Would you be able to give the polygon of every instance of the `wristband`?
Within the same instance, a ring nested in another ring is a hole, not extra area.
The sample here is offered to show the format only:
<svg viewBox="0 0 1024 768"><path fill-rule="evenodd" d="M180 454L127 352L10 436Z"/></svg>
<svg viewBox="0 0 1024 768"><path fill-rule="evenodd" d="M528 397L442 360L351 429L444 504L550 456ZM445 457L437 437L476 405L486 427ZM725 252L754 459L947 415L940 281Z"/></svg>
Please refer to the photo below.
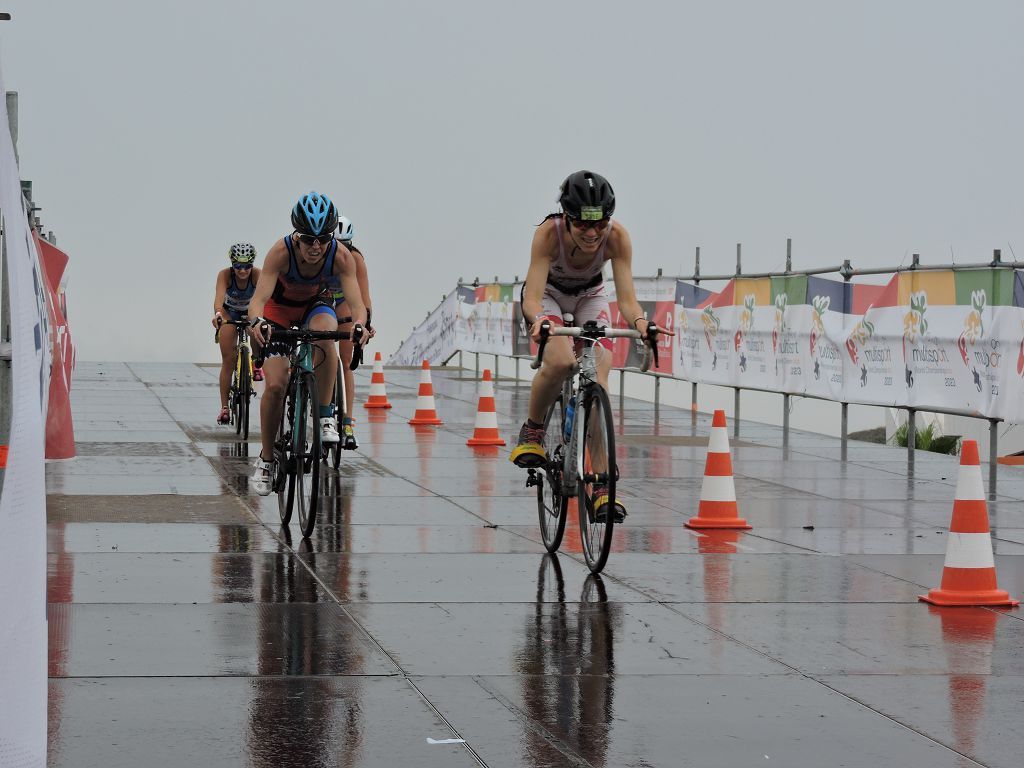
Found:
<svg viewBox="0 0 1024 768"><path fill-rule="evenodd" d="M632 324L635 331L636 329L637 331L636 324L639 320L645 319L643 320L647 319L646 318L642 316L638 316L640 317L635 318Z"/></svg>
<svg viewBox="0 0 1024 768"><path fill-rule="evenodd" d="M533 322L533 324L544 321L545 320L549 321L551 320L550 316L544 315L538 315Z"/></svg>

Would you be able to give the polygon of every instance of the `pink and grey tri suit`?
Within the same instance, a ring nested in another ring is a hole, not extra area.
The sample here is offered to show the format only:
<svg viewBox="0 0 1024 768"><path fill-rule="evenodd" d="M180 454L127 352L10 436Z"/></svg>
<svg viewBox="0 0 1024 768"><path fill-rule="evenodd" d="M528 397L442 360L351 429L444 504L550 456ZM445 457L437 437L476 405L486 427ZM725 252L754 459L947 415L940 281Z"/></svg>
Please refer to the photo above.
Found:
<svg viewBox="0 0 1024 768"><path fill-rule="evenodd" d="M559 216L553 219L558 245L558 255L550 265L547 281L542 299L542 311L557 325L563 325L562 316L565 312L574 315L574 325L581 326L590 321L594 321L603 326L611 325L610 305L604 288L603 267L608 258L607 245L614 223L610 221L597 251L589 263L580 268L571 267L566 248L563 218ZM599 343L611 350L611 339L601 339Z"/></svg>

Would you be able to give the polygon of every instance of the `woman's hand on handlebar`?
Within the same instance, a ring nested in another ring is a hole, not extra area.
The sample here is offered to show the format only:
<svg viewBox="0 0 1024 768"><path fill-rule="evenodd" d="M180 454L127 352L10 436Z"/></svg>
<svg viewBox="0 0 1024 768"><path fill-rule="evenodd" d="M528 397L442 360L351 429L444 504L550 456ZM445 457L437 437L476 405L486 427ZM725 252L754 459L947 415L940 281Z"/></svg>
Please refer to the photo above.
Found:
<svg viewBox="0 0 1024 768"><path fill-rule="evenodd" d="M551 317L545 314L540 314L529 329L529 338L540 345L541 341L541 327L546 323L550 323L553 328L555 324L551 323Z"/></svg>
<svg viewBox="0 0 1024 768"><path fill-rule="evenodd" d="M211 321L212 324L215 329L219 329L224 320L222 315L220 311L216 312Z"/></svg>
<svg viewBox="0 0 1024 768"><path fill-rule="evenodd" d="M258 317L250 319L250 331L253 338L260 346L265 346L270 340L272 333L272 329L268 322L263 317Z"/></svg>

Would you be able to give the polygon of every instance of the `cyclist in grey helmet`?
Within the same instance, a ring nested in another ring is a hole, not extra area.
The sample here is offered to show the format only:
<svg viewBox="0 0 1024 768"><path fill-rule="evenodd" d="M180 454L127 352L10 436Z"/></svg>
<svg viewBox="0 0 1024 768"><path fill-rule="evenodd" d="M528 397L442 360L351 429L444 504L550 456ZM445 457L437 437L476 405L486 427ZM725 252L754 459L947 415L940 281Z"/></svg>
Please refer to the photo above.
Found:
<svg viewBox="0 0 1024 768"><path fill-rule="evenodd" d="M213 323L214 328L220 327L219 344L222 357L222 364L219 378L221 407L217 420L218 424L230 424L230 415L227 400L231 377L236 363L235 354L236 330L234 325L219 325L218 319L242 320L246 318L249 304L260 275L260 269L255 267L256 251L250 243L234 243L228 253L231 266L219 271L216 280ZM256 368L254 372L254 379L259 382L263 378L262 369Z"/></svg>

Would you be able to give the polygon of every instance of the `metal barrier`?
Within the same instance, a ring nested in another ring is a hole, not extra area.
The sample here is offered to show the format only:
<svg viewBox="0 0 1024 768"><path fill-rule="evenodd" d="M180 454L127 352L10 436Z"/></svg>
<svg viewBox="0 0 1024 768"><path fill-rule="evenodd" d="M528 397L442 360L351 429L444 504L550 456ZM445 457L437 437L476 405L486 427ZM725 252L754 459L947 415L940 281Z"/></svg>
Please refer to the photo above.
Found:
<svg viewBox="0 0 1024 768"><path fill-rule="evenodd" d="M700 247L696 248L694 273L675 277L698 285L703 281L726 281L738 278L763 278L805 276L838 273L847 284L855 277L872 275L895 274L918 271L962 271L982 269L1024 269L1024 262L1002 262L1000 249L993 250L993 260L981 263L938 265L922 265L919 254L913 254L909 265L860 269L853 268L849 259L837 266L800 270L792 270L792 239L787 239L786 269L782 272L742 273L742 247L737 243L736 256L736 271L731 274L712 275L700 274ZM911 408L851 400L838 403L841 407L840 439L841 445L841 460L846 461L848 456L848 409L850 404L881 408L894 408L907 412L907 464L912 475L915 461L916 417L918 411L978 419L989 422L989 497L995 497L998 468L998 426L1003 419L983 417L968 411L940 408ZM791 397L798 397L831 402L838 402L829 398L811 394L794 395L757 387L728 387L734 389L734 439L740 436L741 391L745 389L770 394L780 394L783 399L783 447L789 446ZM654 378L654 403L656 419L659 414L661 379L666 378L681 382L688 380L655 372L642 373L638 370L619 369L619 397L620 411L624 406L626 372ZM515 361L515 382L520 381L519 360L531 358L523 356L495 354L494 375L498 380L499 358L508 356ZM692 381L691 408L696 419L698 383ZM480 355L489 353L469 352L475 355L475 375L480 378ZM463 351L458 349L459 366L463 368ZM660 268L656 277L663 277Z"/></svg>

